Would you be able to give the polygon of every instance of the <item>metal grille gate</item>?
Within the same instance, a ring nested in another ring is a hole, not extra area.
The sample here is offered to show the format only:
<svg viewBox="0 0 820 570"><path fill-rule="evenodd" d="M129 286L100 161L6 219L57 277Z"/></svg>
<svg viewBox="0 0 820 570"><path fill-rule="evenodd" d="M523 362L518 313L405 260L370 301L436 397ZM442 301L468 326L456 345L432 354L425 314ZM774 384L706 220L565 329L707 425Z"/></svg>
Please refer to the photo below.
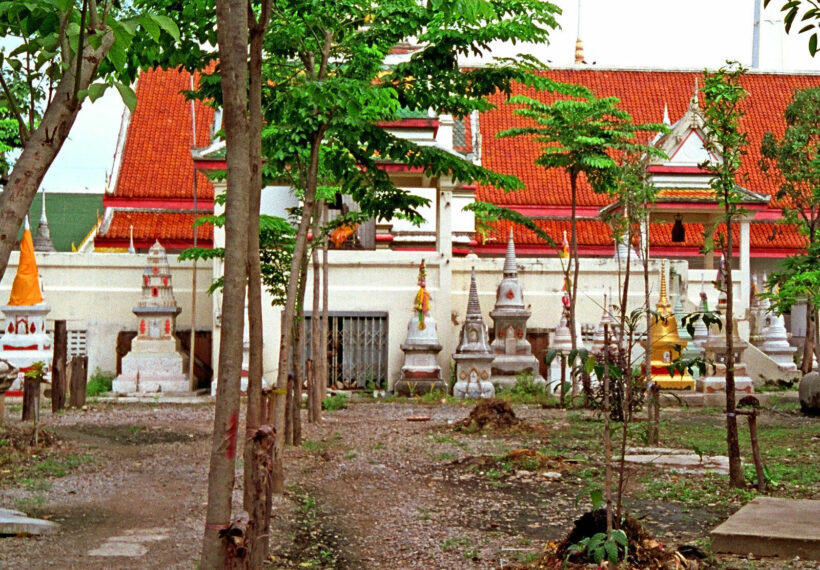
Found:
<svg viewBox="0 0 820 570"><path fill-rule="evenodd" d="M381 312L357 312L353 313L329 312L327 354L329 375L328 382L330 387L339 388L367 388L387 386L388 325L388 314ZM306 313L304 358L311 358L311 313Z"/></svg>

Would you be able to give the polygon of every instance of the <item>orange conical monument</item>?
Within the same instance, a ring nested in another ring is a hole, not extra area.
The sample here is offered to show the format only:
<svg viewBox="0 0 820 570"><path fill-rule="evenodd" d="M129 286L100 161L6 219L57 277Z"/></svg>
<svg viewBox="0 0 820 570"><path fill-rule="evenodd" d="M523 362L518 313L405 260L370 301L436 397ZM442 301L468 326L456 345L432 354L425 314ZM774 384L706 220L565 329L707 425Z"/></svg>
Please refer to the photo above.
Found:
<svg viewBox="0 0 820 570"><path fill-rule="evenodd" d="M44 300L40 284L32 237L29 224L26 217L23 234L20 244L20 253L17 271L7 305L0 307L5 316L5 323L3 335L0 339L0 356L25 373L35 362L41 361L48 365L52 359L52 349L51 340L46 332L46 316L50 311L50 307Z"/></svg>

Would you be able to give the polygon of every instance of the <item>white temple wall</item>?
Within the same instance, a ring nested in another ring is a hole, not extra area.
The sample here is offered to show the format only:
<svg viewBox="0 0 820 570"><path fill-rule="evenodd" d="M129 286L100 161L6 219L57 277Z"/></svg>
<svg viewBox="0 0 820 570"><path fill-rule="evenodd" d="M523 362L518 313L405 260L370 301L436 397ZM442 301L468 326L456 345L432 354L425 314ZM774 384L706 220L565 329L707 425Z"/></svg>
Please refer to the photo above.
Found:
<svg viewBox="0 0 820 570"><path fill-rule="evenodd" d="M89 371L93 373L96 368L114 373L116 367L116 344L118 331L137 329L136 318L132 310L141 297L141 278L146 262L145 254L37 252L36 257L43 285L45 301L52 307L47 319L47 328L52 331L54 320L65 319L68 331L86 331L86 343L89 360ZM191 321L191 291L193 268L192 262L178 262L177 255L169 254L175 297L182 311L178 320L179 329L189 329ZM207 290L212 278L212 267L210 263L199 263L197 271L197 307L196 330L212 330L212 309ZM5 303L8 299L19 260L19 251L11 254L8 267L0 284L0 302Z"/></svg>
<svg viewBox="0 0 820 570"><path fill-rule="evenodd" d="M405 338L414 300L419 261L424 258L427 266L427 284L440 342L444 347L438 357L445 381L449 376L451 356L456 347L466 308L471 268L475 268L480 303L487 327L493 327L488 313L494 308L496 288L502 277L503 258L480 258L473 256L452 259L451 315L442 314L438 256L433 252L331 251L330 258L329 310L350 312L381 311L388 314L388 378L391 386L397 379L405 356L399 347ZM563 277L559 260L554 257L540 259L518 258L519 278L523 288L525 302L532 314L527 326L531 329L553 329L560 318ZM597 326L602 314L604 293L618 294L618 263L609 259L582 259L576 320L580 323ZM265 320L265 376L275 376L279 334L279 310L266 303ZM644 298L643 281L639 265L633 264L630 291L630 309L641 306ZM650 294L653 307L658 298L660 278L660 259L650 262ZM312 302L312 277L308 276L305 310L310 311ZM686 261L672 261L668 264L680 273L688 274Z"/></svg>

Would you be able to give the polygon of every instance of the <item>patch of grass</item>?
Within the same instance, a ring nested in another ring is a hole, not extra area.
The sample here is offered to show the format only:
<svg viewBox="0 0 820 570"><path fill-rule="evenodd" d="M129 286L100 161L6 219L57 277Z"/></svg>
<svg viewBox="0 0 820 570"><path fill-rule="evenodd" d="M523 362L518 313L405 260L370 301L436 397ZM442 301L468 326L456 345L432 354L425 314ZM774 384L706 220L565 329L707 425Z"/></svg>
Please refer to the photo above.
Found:
<svg viewBox="0 0 820 570"><path fill-rule="evenodd" d="M388 447L382 442L378 442L372 446L371 449L375 451L382 450L386 449Z"/></svg>
<svg viewBox="0 0 820 570"><path fill-rule="evenodd" d="M689 477L673 475L667 476L650 475L643 478L644 490L639 494L643 498L653 500L660 500L679 503L694 507L700 507L718 505L727 506L731 505L744 504L756 496L756 492L750 490L730 488L726 476L710 473L697 476L697 484Z"/></svg>
<svg viewBox="0 0 820 570"><path fill-rule="evenodd" d="M472 544L471 540L467 537L455 536L457 537L449 537L442 541L440 546L442 551L448 551L463 548L470 548Z"/></svg>
<svg viewBox="0 0 820 570"><path fill-rule="evenodd" d="M128 426L125 430L130 434L134 435L140 432L145 429L143 426Z"/></svg>
<svg viewBox="0 0 820 570"><path fill-rule="evenodd" d="M495 468L489 468L485 473L485 477L491 480L498 480L502 479L505 475L505 473Z"/></svg>
<svg viewBox="0 0 820 570"><path fill-rule="evenodd" d="M346 453L343 457L345 460L349 461L357 458L357 453L353 452L348 452L350 453Z"/></svg>
<svg viewBox="0 0 820 570"><path fill-rule="evenodd" d="M438 403L456 404L460 403L460 400L448 394L438 390L434 390L421 395L418 400L420 403L427 404L440 404Z"/></svg>
<svg viewBox="0 0 820 570"><path fill-rule="evenodd" d="M41 478L35 478L27 477L20 480L19 482L26 490L34 492L37 491L47 491L51 489L52 485L51 483Z"/></svg>
<svg viewBox="0 0 820 570"><path fill-rule="evenodd" d="M435 443L444 443L449 444L462 449L466 449L468 447L467 443L453 439L452 437L441 435L437 435L432 438Z"/></svg>
<svg viewBox="0 0 820 570"><path fill-rule="evenodd" d="M347 408L348 402L348 396L344 394L334 394L327 397L322 403L322 409L328 411L338 411L336 410Z"/></svg>
<svg viewBox="0 0 820 570"><path fill-rule="evenodd" d="M29 497L19 498L15 500L15 508L29 515L38 515L45 503L45 497L39 494L35 494Z"/></svg>
<svg viewBox="0 0 820 570"><path fill-rule="evenodd" d="M517 559L519 563L524 564L529 564L537 560L540 556L540 552L537 551L533 552L519 552L517 555Z"/></svg>
<svg viewBox="0 0 820 570"><path fill-rule="evenodd" d="M326 442L319 440L303 440L302 445L304 449L308 451L315 452L323 450L326 446Z"/></svg>
<svg viewBox="0 0 820 570"><path fill-rule="evenodd" d="M95 397L111 391L115 373L104 371L97 367L94 372L90 377L87 383L86 390L86 395L89 397Z"/></svg>
<svg viewBox="0 0 820 570"><path fill-rule="evenodd" d="M442 453L436 454L433 458L434 460L439 461L451 461L455 460L455 454L448 452L444 452Z"/></svg>

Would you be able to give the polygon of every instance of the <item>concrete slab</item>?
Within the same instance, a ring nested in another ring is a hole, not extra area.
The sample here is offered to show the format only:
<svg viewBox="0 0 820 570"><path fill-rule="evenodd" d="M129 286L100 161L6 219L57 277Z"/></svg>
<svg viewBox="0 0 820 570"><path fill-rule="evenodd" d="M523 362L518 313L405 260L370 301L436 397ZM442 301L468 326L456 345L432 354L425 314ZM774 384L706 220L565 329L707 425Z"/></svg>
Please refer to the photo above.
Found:
<svg viewBox="0 0 820 570"><path fill-rule="evenodd" d="M0 535L41 535L54 533L59 530L60 525L50 521L22 516L15 514L0 514Z"/></svg>
<svg viewBox="0 0 820 570"><path fill-rule="evenodd" d="M709 394L697 392L680 392L679 391L662 391L660 402L662 407L716 407L720 408L724 407L726 402L724 393L713 393ZM774 403L799 402L799 396L797 391L784 391L780 392L766 392L753 394L759 401L762 407L771 407ZM744 393L736 393L736 401L748 395Z"/></svg>
<svg viewBox="0 0 820 570"><path fill-rule="evenodd" d="M820 500L798 500L763 497L758 497L743 507L722 524L712 531L712 548L713 552L744 554L753 554L757 556L774 556L791 559L798 555L801 559L820 560Z"/></svg>
<svg viewBox="0 0 820 570"><path fill-rule="evenodd" d="M136 543L109 539L104 544L88 553L90 556L107 557L139 557L143 556L147 553L148 549L140 543Z"/></svg>
<svg viewBox="0 0 820 570"><path fill-rule="evenodd" d="M660 453L634 454L628 454L624 456L624 460L629 463L658 465L673 471L693 473L703 473L710 472L724 474L728 474L729 465L728 456L702 456L689 452L675 452L676 450L664 450Z"/></svg>

